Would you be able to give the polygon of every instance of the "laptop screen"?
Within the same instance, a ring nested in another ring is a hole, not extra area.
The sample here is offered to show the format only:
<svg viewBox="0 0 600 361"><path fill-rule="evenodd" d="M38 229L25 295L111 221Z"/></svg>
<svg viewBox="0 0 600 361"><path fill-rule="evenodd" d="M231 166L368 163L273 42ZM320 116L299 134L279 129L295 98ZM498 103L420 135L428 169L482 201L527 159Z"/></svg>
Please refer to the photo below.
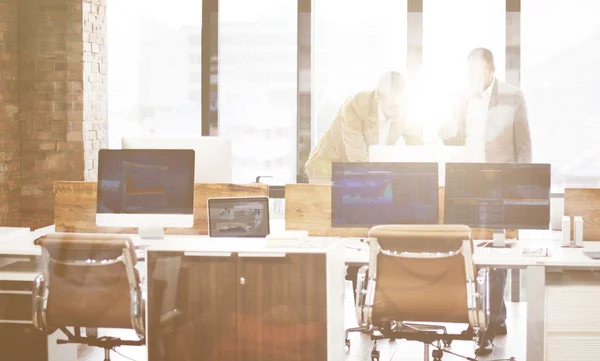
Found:
<svg viewBox="0 0 600 361"><path fill-rule="evenodd" d="M212 198L208 200L209 237L265 237L270 233L269 218L269 208L268 197L242 197L238 198Z"/></svg>

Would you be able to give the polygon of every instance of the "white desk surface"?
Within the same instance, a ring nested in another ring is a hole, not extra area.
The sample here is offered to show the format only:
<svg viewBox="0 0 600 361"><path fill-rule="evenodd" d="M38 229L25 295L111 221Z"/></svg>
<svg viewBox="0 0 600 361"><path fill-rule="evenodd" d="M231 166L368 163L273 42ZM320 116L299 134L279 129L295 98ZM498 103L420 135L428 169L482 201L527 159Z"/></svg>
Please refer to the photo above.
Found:
<svg viewBox="0 0 600 361"><path fill-rule="evenodd" d="M30 228L24 227L0 227L0 242L4 242L13 239L13 237L16 237L30 233Z"/></svg>
<svg viewBox="0 0 600 361"><path fill-rule="evenodd" d="M246 252L273 253L326 253L338 246L343 242L343 238L316 237L310 237L304 240L286 240L282 241L268 240L261 238L234 238L224 237L214 238L203 236L176 236L166 235L164 240L155 241L155 244L146 249L147 252L166 252L170 251L177 252L201 253L222 252L231 252L242 253Z"/></svg>
<svg viewBox="0 0 600 361"><path fill-rule="evenodd" d="M175 235L167 235L164 240L140 240L137 235L133 235L134 243L148 246L147 251L218 252L257 252L280 253L325 253L341 244L343 250L346 263L353 264L367 264L369 255L368 245L357 238L319 237L310 237L305 241L293 244L297 241L283 241L277 245L264 239L238 238L212 238L205 236ZM600 260L593 260L583 254L583 250L600 251L600 242L584 242L585 248L562 248L554 233L547 232L543 234L538 233L536 239L520 239L515 247L508 249L502 249L475 247L474 260L477 265L485 266L515 268L523 268L528 266L537 265L560 267L584 267L600 268ZM39 247L33 245L33 241L40 236L39 232L23 233L4 242L0 242L0 257L11 258L22 256L28 257L42 255ZM546 247L550 249L551 255L547 257L523 256L521 250L526 247Z"/></svg>

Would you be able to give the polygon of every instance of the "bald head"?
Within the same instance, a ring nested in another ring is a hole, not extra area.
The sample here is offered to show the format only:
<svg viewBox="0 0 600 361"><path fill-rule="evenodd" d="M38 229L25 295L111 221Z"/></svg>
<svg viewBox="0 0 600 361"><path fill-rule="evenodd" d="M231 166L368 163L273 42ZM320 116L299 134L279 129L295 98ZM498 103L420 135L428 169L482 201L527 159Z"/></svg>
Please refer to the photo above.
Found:
<svg viewBox="0 0 600 361"><path fill-rule="evenodd" d="M468 78L471 91L475 94L480 94L491 85L495 69L494 61L494 57L491 51L485 48L476 48L470 52L467 59L468 70Z"/></svg>
<svg viewBox="0 0 600 361"><path fill-rule="evenodd" d="M398 72L391 71L383 75L379 81L377 89L379 93L396 94L402 94L404 91L405 82L404 84L404 77Z"/></svg>

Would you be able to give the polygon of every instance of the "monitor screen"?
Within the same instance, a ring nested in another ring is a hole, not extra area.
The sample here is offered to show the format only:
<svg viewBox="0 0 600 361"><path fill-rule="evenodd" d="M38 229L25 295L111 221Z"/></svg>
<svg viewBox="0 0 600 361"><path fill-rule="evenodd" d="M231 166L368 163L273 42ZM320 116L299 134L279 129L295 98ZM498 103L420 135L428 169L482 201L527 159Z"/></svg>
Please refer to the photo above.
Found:
<svg viewBox="0 0 600 361"><path fill-rule="evenodd" d="M213 198L208 200L209 236L214 237L265 237L270 233L269 220L269 206L268 197L242 197L238 198Z"/></svg>
<svg viewBox="0 0 600 361"><path fill-rule="evenodd" d="M444 223L449 224L462 224L479 228L502 229L548 229L550 221L550 200L551 168L549 164L521 164L507 163L503 164L481 163L447 163L446 168L445 199L444 204Z"/></svg>
<svg viewBox="0 0 600 361"><path fill-rule="evenodd" d="M194 184L194 150L158 150L154 149L136 150L110 150L104 149L99 151L99 164L97 194L97 213L120 214L193 214Z"/></svg>
<svg viewBox="0 0 600 361"><path fill-rule="evenodd" d="M437 224L439 220L438 208L439 198L438 175L438 163L332 163L332 227L369 227L386 224Z"/></svg>

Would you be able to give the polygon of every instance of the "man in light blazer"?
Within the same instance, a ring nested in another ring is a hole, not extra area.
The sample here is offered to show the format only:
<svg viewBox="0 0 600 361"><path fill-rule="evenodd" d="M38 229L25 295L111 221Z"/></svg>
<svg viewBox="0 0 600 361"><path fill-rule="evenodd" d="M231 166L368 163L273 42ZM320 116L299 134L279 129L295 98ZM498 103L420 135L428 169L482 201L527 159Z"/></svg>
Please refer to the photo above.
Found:
<svg viewBox="0 0 600 361"><path fill-rule="evenodd" d="M333 162L367 162L369 149L371 145L383 144L394 145L402 138L406 145L423 145L421 128L414 125L409 125L406 119L406 111L404 101L405 82L403 76L397 72L388 72L381 79L376 89L359 93L347 99L338 111L330 127L312 150L305 166L306 173L311 183L329 183L331 179L331 166Z"/></svg>
<svg viewBox="0 0 600 361"><path fill-rule="evenodd" d="M455 107L454 120L442 126L439 133L445 145L457 145L466 146L467 162L512 163L530 163L532 159L532 152L530 132L524 96L520 89L500 81L494 77L495 66L492 52L484 48L478 48L471 51L468 57L468 76L470 91L462 96ZM498 334L506 334L506 308L503 297L506 280L506 269L492 269L490 273L490 322L487 333L478 337L475 349L476 355L484 355L493 352L493 337Z"/></svg>
<svg viewBox="0 0 600 361"><path fill-rule="evenodd" d="M500 81L494 77L495 68L493 55L490 50L483 48L477 48L470 52L468 59L468 74L470 91L462 95L456 104L452 121L442 126L440 133L445 145L459 145L467 147L467 161L476 162L505 163L530 163L532 155L530 132L525 101L522 91L516 87Z"/></svg>

